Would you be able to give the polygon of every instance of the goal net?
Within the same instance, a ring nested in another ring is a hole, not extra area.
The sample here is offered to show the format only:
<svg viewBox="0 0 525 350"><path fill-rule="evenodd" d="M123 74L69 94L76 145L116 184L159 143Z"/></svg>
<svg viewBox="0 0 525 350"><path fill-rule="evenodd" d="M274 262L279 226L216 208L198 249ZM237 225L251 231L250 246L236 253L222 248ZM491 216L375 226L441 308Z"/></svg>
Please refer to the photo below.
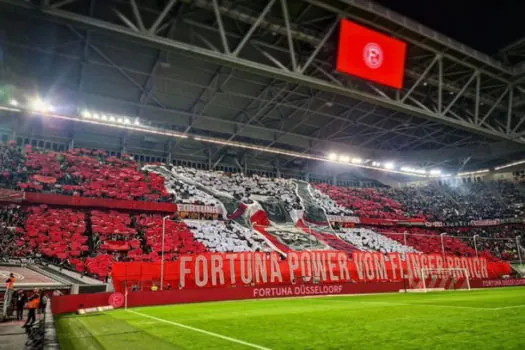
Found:
<svg viewBox="0 0 525 350"><path fill-rule="evenodd" d="M467 269L463 268L422 268L420 271L419 278L413 281L410 286L411 288L406 291L415 292L443 291L446 290L470 290L470 277Z"/></svg>

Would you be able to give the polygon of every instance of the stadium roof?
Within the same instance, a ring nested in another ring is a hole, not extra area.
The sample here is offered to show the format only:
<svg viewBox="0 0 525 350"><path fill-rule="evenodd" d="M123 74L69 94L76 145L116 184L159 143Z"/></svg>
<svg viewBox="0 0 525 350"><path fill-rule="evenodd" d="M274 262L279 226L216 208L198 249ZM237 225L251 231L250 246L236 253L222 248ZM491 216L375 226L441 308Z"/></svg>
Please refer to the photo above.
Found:
<svg viewBox="0 0 525 350"><path fill-rule="evenodd" d="M522 13L525 12L525 2L509 1L491 2L490 6L486 5L482 6L476 5L469 1L456 1L452 0L430 1L406 0L400 1L376 0L376 2L407 17L417 21L433 29L486 54L496 56L503 48L525 36Z"/></svg>
<svg viewBox="0 0 525 350"><path fill-rule="evenodd" d="M189 0L47 0L36 1L0 0L0 15L5 69L21 80L28 79L48 98L62 105L76 104L94 110L140 117L154 125L194 135L209 136L323 156L333 151L379 161L394 160L408 165L445 168L452 171L492 167L525 156L525 67L482 53L373 2L342 0L251 0L247 1ZM405 41L408 45L404 88L400 91L337 73L334 68L337 25L342 16ZM167 138L121 133L118 138L108 138L106 128L72 126L69 134L61 137L75 139L75 144L117 147L123 143L145 152L170 153L175 157L196 157L216 163L233 151L240 158L259 164L266 162L287 166L294 162L290 157L265 155L260 151L239 151L220 145L209 146L191 138L174 141Z"/></svg>

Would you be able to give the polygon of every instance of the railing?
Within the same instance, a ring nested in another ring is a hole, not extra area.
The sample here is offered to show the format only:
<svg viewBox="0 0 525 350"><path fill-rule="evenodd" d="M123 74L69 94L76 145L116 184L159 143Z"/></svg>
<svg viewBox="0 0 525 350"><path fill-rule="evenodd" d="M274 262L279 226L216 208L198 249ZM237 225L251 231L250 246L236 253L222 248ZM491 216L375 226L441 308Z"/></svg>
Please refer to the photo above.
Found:
<svg viewBox="0 0 525 350"><path fill-rule="evenodd" d="M48 300L46 308L44 315L45 322L44 323L44 343L43 350L56 350L60 349L57 335L55 327L54 318L53 314L51 310L51 301Z"/></svg>
<svg viewBox="0 0 525 350"><path fill-rule="evenodd" d="M28 338L25 344L25 350L57 350L60 348L54 322L54 318L51 309L51 304L49 300L44 311L40 316L38 320L31 326L26 328Z"/></svg>

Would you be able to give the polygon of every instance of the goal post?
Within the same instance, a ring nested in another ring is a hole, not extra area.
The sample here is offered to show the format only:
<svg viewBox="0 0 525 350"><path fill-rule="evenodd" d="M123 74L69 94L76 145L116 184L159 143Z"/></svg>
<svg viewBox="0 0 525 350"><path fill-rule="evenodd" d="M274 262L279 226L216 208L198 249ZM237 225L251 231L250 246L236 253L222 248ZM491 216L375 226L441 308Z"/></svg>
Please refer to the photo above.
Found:
<svg viewBox="0 0 525 350"><path fill-rule="evenodd" d="M422 286L423 291L426 292L434 290L445 290L449 289L460 290L471 290L470 285L470 277L467 268L422 268L420 271Z"/></svg>

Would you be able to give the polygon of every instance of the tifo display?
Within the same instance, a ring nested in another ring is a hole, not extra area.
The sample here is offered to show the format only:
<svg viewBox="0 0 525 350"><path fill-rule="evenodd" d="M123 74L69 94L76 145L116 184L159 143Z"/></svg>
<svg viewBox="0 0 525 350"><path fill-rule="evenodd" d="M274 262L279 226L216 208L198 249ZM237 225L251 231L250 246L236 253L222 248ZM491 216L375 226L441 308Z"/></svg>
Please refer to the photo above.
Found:
<svg viewBox="0 0 525 350"><path fill-rule="evenodd" d="M46 152L27 147L23 150L11 143L0 148L1 165L0 184L7 195L2 200L13 203L4 205L0 214L3 229L1 251L3 256L45 259L101 279L111 276L116 286L145 280L148 271L150 284L178 286L205 287L233 285L265 285L305 282L314 283L398 281L402 278L414 279L422 269L458 268L467 270L469 279L497 278L512 272L506 260L518 260L525 255L518 236L523 235L523 222L515 218L521 216L525 197L520 193L521 184L502 182L465 184L461 191L455 192L454 188L433 183L418 187L394 188L352 188L323 184L313 185L300 180L245 175L159 164L142 166L126 155L110 156L100 150L76 149L64 152ZM496 188L501 194L501 199L487 207L484 203ZM422 196L433 198L433 206L427 206ZM165 277L160 276L160 264L164 264ZM139 277L138 265L144 275Z"/></svg>

